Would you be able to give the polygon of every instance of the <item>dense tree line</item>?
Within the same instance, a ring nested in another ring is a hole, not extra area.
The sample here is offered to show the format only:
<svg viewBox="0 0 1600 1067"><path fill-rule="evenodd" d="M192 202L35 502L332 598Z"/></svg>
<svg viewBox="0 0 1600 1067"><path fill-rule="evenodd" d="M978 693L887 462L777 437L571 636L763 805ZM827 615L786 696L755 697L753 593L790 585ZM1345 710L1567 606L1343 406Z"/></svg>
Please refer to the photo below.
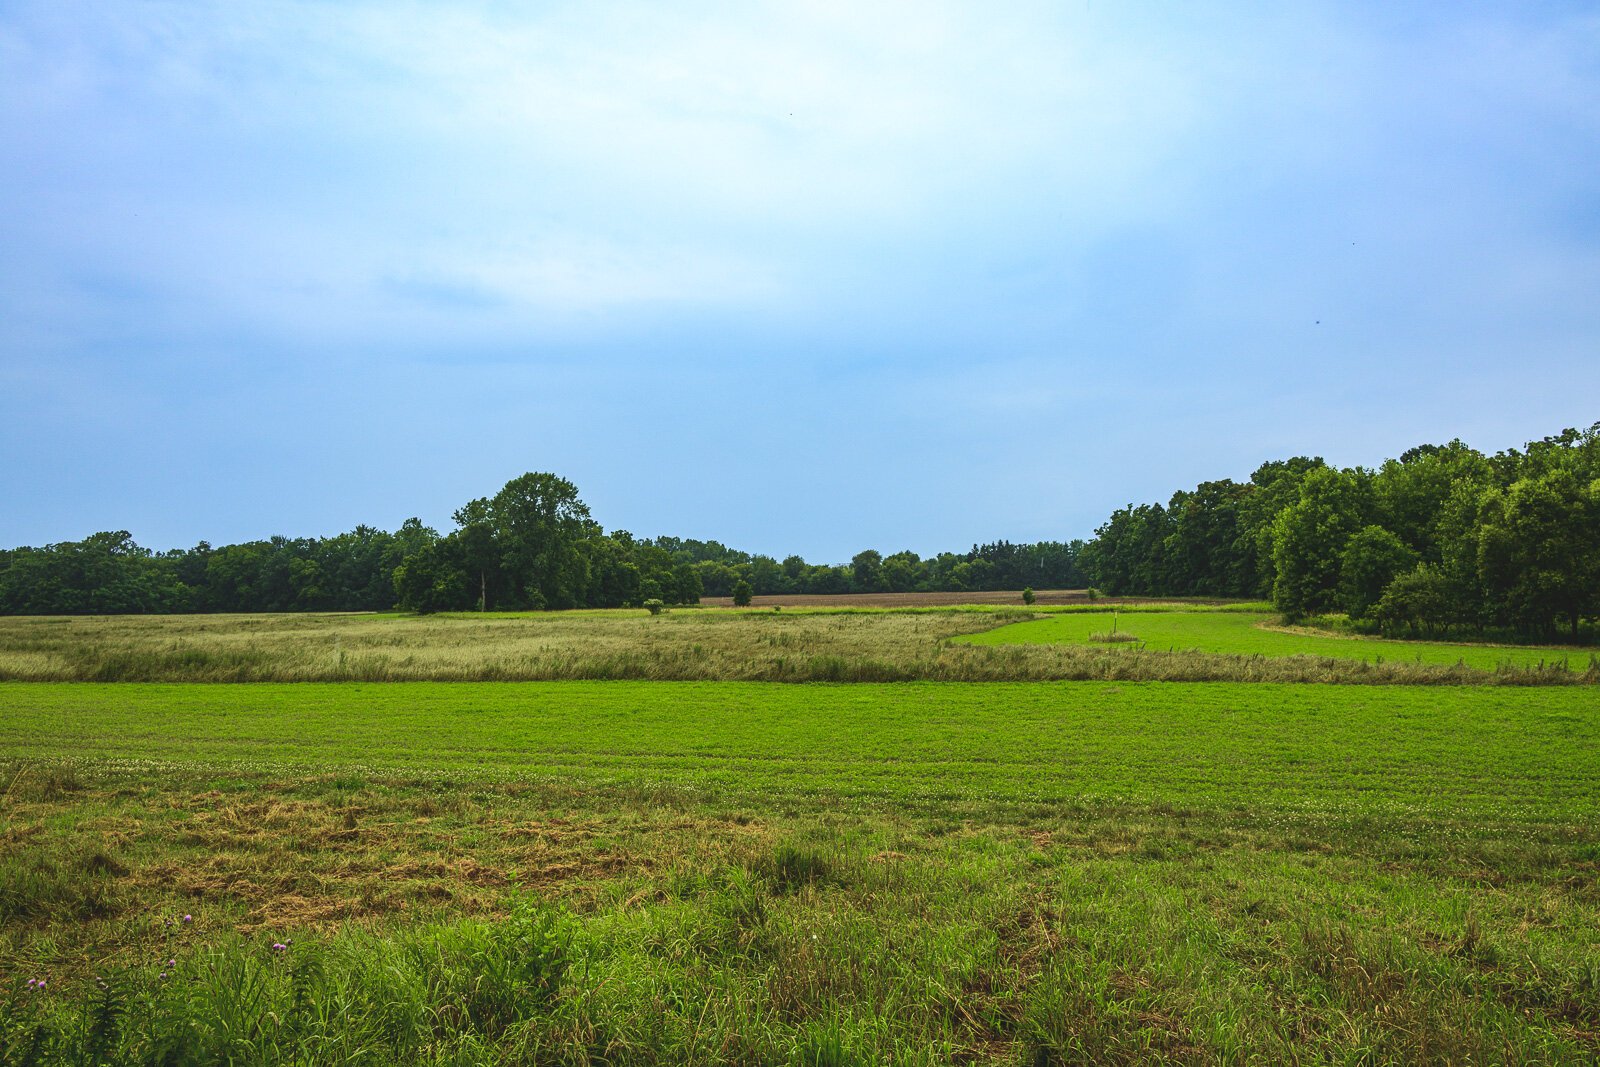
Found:
<svg viewBox="0 0 1600 1067"><path fill-rule="evenodd" d="M1457 441L1414 448L1374 469L1334 469L1319 458L1298 457L1264 464L1245 482L1209 481L1162 504L1130 505L1113 513L1084 551L1084 567L1093 580L1111 594L1267 597L1289 618L1341 612L1361 624L1391 632L1440 633L1503 630L1551 637L1562 631L1575 640L1585 619L1600 617L1600 427L1600 422L1584 431L1572 430L1490 456Z"/></svg>
<svg viewBox="0 0 1600 1067"><path fill-rule="evenodd" d="M699 575L705 595L730 597L739 582L748 582L754 595L1003 590L1025 588L1074 588L1082 585L1085 577L1077 562L1084 542L1016 544L1003 541L973 547L966 553L945 552L925 559L908 549L887 556L870 549L856 554L848 565L811 565L795 554L783 559L734 551L716 542L689 541L662 537L652 543L682 562L691 564Z"/></svg>
<svg viewBox="0 0 1600 1067"><path fill-rule="evenodd" d="M395 605L394 572L403 561L438 536L412 518L393 534L364 525L336 537L292 539L281 537L214 548L204 541L193 548L157 553L137 545L126 531L97 533L81 541L0 551L0 614L94 614L332 610L381 610Z"/></svg>
<svg viewBox="0 0 1600 1067"><path fill-rule="evenodd" d="M1113 513L1090 541L977 544L965 553L859 552L846 566L744 553L714 542L603 531L568 480L532 472L455 511L455 528L442 535L412 518L392 533L365 526L335 537L270 540L156 553L139 547L125 531L95 534L82 541L0 551L0 612L14 614L340 610L525 610L695 603L703 596L986 590L1096 586L1113 595L1269 597L1290 619L1339 612L1368 627L1428 634L1497 629L1577 637L1584 620L1600 616L1600 423L1487 456L1459 442L1417 447L1375 469L1340 469L1306 456L1263 463L1246 482L1212 481L1175 494L1166 504L1130 505Z"/></svg>
<svg viewBox="0 0 1600 1067"><path fill-rule="evenodd" d="M473 500L454 512L455 529L443 535L410 518L394 534L365 526L335 537L270 540L158 552L138 546L126 531L98 533L80 541L0 551L0 614L86 614L364 610L523 610L696 603L702 595L729 596L744 582L754 595L1073 587L1084 581L1077 562L1084 543L1019 545L999 542L923 560L909 550L886 557L869 549L844 566L811 565L798 555L779 560L732 550L717 542L665 537L640 539L623 530L606 533L594 519L572 483L551 474L531 473L511 481L492 497Z"/></svg>

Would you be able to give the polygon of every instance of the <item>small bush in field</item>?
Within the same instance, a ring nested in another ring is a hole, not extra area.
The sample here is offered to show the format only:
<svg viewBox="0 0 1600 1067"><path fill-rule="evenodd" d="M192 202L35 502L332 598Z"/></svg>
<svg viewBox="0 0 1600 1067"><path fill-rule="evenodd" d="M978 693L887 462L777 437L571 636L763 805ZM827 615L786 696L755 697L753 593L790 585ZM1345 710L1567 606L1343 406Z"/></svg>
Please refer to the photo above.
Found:
<svg viewBox="0 0 1600 1067"><path fill-rule="evenodd" d="M1022 590L1022 599L1025 605L1033 605L1037 599L1034 591L1031 587L1027 587Z"/></svg>
<svg viewBox="0 0 1600 1067"><path fill-rule="evenodd" d="M651 598L643 601L642 606L652 615L660 615L664 609L664 603L661 599L655 598Z"/></svg>
<svg viewBox="0 0 1600 1067"><path fill-rule="evenodd" d="M732 599L734 606L747 607L752 603L753 590L748 581L742 579L734 585L732 592Z"/></svg>
<svg viewBox="0 0 1600 1067"><path fill-rule="evenodd" d="M1115 631L1097 632L1089 634L1087 640L1092 642L1107 643L1135 643L1142 640L1135 635L1127 632Z"/></svg>

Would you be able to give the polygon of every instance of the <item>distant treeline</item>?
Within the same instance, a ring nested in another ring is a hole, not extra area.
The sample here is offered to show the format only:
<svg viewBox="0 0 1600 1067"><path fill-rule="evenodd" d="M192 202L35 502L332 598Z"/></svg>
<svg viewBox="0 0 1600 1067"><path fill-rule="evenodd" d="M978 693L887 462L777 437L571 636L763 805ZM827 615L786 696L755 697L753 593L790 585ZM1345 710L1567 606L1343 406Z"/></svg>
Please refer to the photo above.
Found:
<svg viewBox="0 0 1600 1067"><path fill-rule="evenodd" d="M1535 634L1578 633L1583 620L1600 615L1600 428L1599 423L1487 457L1459 442L1417 447L1373 470L1332 468L1319 458L1298 457L1264 463L1246 482L1212 481L1167 502L1119 508L1089 542L992 543L924 559L912 552L862 551L844 566L737 552L717 542L603 531L570 482L552 474L528 473L454 513L455 528L443 536L412 518L392 533L365 526L335 537L270 540L156 553L139 547L126 532L98 533L82 541L0 551L0 613L31 614L381 610L518 610L697 602L703 596L1100 587L1111 595L1269 597L1291 619L1337 611L1369 626L1430 633L1503 629Z"/></svg>
<svg viewBox="0 0 1600 1067"><path fill-rule="evenodd" d="M410 518L394 534L366 526L332 538L287 538L159 552L139 547L125 530L38 548L0 549L0 614L51 614L409 610L505 610L635 606L653 598L669 604L696 603L702 595L731 596L744 584L752 594L1080 587L1086 580L1077 563L1084 542L1018 545L1002 542L923 559L911 552L861 551L847 566L812 565L797 555L781 560L731 549L717 542L667 537L640 540L626 531L603 532L569 480L534 472L513 480L493 497L474 500L454 513L456 528L444 536Z"/></svg>
<svg viewBox="0 0 1600 1067"><path fill-rule="evenodd" d="M1112 594L1268 597L1290 619L1337 611L1374 629L1425 633L1507 631L1553 637L1561 629L1576 639L1583 620L1600 616L1600 427L1599 423L1488 456L1457 441L1414 448L1375 469L1330 467L1320 458L1299 457L1263 464L1246 483L1213 481L1174 495L1168 503L1119 508L1099 530L1080 561L1096 583Z"/></svg>

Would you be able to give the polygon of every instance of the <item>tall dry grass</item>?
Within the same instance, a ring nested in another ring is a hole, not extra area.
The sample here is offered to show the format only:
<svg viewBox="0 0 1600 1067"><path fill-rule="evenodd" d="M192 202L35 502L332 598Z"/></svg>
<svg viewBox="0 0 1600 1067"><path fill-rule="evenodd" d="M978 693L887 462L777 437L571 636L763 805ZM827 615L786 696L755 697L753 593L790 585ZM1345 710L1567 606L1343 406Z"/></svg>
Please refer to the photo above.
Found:
<svg viewBox="0 0 1600 1067"><path fill-rule="evenodd" d="M1136 680L1313 682L1348 684L1578 684L1600 682L1600 664L1591 658L1586 672L1568 670L1565 663L1493 670L1309 656L1265 657L1066 645L982 647L949 644L949 638L1032 617L1024 613L967 611L843 614L681 611L655 617L629 611L516 616L416 617L359 615L142 616L0 619L0 681L243 682L354 681L731 680L789 682Z"/></svg>

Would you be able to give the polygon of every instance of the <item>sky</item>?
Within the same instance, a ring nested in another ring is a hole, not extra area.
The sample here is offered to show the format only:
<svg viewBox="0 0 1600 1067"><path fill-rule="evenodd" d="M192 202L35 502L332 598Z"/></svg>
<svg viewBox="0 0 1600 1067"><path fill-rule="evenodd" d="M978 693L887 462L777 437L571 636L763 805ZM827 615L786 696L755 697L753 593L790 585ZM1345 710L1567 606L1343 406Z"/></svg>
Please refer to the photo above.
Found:
<svg viewBox="0 0 1600 1067"><path fill-rule="evenodd" d="M930 554L983 542L1087 538L1112 510L1298 454L1369 467L1416 444L1460 438L1490 453L1600 418L1600 10L1588 4L1034 2L568 3L0 0L0 545L45 544L122 528L153 549L424 522L447 531L455 508L528 470L568 477L605 528L717 540L748 551L840 563L862 548Z"/></svg>

